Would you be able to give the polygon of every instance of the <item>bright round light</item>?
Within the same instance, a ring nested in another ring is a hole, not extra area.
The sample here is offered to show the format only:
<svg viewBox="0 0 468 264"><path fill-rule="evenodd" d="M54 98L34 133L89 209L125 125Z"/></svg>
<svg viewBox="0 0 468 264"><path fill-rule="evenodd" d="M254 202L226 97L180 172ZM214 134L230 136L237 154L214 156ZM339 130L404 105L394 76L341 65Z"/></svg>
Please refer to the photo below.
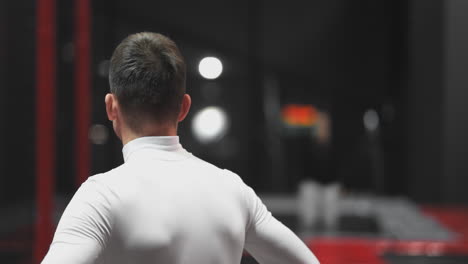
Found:
<svg viewBox="0 0 468 264"><path fill-rule="evenodd" d="M226 114L221 108L217 107L207 107L196 113L192 121L192 131L197 139L198 140L203 143L207 143L216 141L222 138L225 134L227 130L228 123L228 119Z"/></svg>
<svg viewBox="0 0 468 264"><path fill-rule="evenodd" d="M369 131L375 131L379 125L379 117L377 113L374 109L370 109L365 112L363 117L364 127Z"/></svg>
<svg viewBox="0 0 468 264"><path fill-rule="evenodd" d="M221 75L223 68L221 61L218 58L214 57L204 57L200 62L198 68L200 73L204 78L209 79L215 79L219 77Z"/></svg>

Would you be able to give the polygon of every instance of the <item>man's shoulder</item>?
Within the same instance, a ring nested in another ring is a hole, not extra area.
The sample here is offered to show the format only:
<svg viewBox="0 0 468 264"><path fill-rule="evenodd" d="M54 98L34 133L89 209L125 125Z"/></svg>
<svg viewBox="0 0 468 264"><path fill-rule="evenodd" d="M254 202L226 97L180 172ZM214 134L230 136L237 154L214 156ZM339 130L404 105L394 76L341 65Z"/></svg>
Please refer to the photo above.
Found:
<svg viewBox="0 0 468 264"><path fill-rule="evenodd" d="M237 181L241 181L242 183L242 180L240 176L234 172L228 169L219 167L211 163L199 158L195 156L193 156L193 161L197 163L201 166L207 169L207 170L211 170L217 172L216 174L223 175L221 176L231 178Z"/></svg>
<svg viewBox="0 0 468 264"><path fill-rule="evenodd" d="M100 200L105 201L106 206L115 206L123 197L122 188L125 184L124 179L122 170L125 170L125 166L122 165L106 172L95 174L89 177L80 187L75 195L82 197L88 197L92 201L97 202Z"/></svg>
<svg viewBox="0 0 468 264"><path fill-rule="evenodd" d="M95 174L91 176L87 179L85 183L100 185L109 188L117 183L118 183L123 179L123 175L125 175L127 170L125 164L123 164L106 172Z"/></svg>

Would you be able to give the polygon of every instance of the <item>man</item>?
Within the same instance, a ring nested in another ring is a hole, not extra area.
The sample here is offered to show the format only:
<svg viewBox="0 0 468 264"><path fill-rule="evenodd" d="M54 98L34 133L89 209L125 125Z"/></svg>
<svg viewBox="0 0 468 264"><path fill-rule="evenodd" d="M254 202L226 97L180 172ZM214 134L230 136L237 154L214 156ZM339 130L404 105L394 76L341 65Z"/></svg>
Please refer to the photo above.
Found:
<svg viewBox="0 0 468 264"><path fill-rule="evenodd" d="M62 215L49 251L42 263L47 264L124 263L147 264L151 263L236 264L240 263L244 248L261 263L302 264L317 264L317 259L298 237L274 218L251 188L244 184L240 177L230 171L221 169L197 158L181 147L177 135L177 125L187 116L191 103L190 96L185 93L186 65L175 43L163 35L145 32L131 35L122 41L112 55L109 76L111 93L106 95L105 101L108 118L113 122L114 131L123 143L124 164L108 172L90 177L78 190Z"/></svg>

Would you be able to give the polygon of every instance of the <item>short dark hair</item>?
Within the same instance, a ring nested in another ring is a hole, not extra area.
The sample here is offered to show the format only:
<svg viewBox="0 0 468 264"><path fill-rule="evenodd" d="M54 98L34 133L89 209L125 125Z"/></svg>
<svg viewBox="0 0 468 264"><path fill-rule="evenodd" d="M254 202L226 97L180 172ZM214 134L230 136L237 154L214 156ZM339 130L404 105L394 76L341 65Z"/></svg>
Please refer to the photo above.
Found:
<svg viewBox="0 0 468 264"><path fill-rule="evenodd" d="M186 67L184 60L177 46L170 38L157 33L143 32L130 35L121 42L115 50L110 61L109 76L110 90L117 98L126 122L132 130L139 132L144 122L151 121L156 123L176 121L182 100L185 93Z"/></svg>

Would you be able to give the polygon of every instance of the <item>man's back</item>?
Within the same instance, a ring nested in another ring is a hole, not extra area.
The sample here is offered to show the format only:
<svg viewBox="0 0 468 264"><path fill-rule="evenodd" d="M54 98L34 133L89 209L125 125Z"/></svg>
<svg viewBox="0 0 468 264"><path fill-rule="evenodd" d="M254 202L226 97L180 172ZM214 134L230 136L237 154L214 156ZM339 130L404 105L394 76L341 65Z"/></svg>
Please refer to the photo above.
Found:
<svg viewBox="0 0 468 264"><path fill-rule="evenodd" d="M43 263L179 263L239 263L244 247L261 263L317 263L315 257L293 233L272 217L250 187L246 186L236 174L216 167L193 156L182 148L177 137L146 137L133 140L124 147L125 164L109 172L91 177L77 192L64 213L57 229L51 249Z"/></svg>
<svg viewBox="0 0 468 264"><path fill-rule="evenodd" d="M119 212L116 218L115 228L119 233L113 243L116 250L109 251L108 257L113 260L108 263L119 263L120 260L128 258L124 263L239 263L243 247L247 213L241 191L239 179L183 151L169 157L154 149L146 149L132 153L124 165L103 176L120 199ZM113 174L119 178L115 182Z"/></svg>

